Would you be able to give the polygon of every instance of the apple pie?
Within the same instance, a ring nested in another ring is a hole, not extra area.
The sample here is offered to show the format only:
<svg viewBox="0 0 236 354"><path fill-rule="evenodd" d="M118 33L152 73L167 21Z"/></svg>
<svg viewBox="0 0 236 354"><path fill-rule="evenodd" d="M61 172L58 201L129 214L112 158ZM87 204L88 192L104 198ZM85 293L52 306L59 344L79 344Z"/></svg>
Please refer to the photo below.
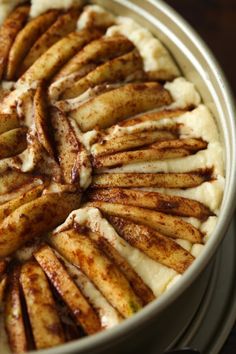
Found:
<svg viewBox="0 0 236 354"><path fill-rule="evenodd" d="M0 335L1 353L20 353L30 350L48 348L110 328L128 318L161 295L180 279L204 248L216 225L224 189L224 152L214 117L203 103L193 84L183 77L176 63L162 43L148 31L130 18L117 17L96 5L83 5L81 1L16 1L1 4L0 56Z"/></svg>

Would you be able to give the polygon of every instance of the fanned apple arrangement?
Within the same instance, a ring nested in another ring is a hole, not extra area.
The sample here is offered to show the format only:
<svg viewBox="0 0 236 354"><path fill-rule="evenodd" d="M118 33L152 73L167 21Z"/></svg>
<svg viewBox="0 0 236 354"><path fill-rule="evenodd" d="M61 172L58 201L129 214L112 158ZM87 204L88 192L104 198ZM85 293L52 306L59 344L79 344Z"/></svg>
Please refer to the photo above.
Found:
<svg viewBox="0 0 236 354"><path fill-rule="evenodd" d="M15 8L5 20L0 31L0 205L0 315L6 334L0 341L8 341L12 353L51 347L109 328L134 314L164 292L173 281L186 271L195 259L194 247L202 248L207 236L209 223L215 223L220 201L215 206L213 188L219 181L217 170L205 155L215 141L205 138L207 127L202 126L202 135L192 134L187 122L192 126L206 119L213 120L206 108L194 99L180 105L171 87L180 84L179 96L184 95L184 85L191 85L184 78L177 78L180 74L171 57L156 38L151 37L160 50L156 60L167 61L167 69L145 70L143 54L130 38L120 31L115 17L92 6L72 8L67 11L50 10L34 18L29 17L30 6L24 4ZM199 198L198 190L204 191Z"/></svg>

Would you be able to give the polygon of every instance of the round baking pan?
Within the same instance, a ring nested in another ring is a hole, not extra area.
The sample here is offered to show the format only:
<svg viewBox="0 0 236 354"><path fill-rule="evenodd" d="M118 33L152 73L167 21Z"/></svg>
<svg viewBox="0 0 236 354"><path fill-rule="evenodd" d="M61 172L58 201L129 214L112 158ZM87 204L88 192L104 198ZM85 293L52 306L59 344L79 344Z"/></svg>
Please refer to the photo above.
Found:
<svg viewBox="0 0 236 354"><path fill-rule="evenodd" d="M49 350L38 351L38 354L86 353L95 354L140 352L140 348L145 341L147 349L151 343L155 343L155 353L163 353L177 338L181 338L188 329L192 328L190 323L196 323L196 317L199 312L199 307L206 298L209 285L214 280L215 252L220 246L231 220L236 200L235 196L236 190L236 134L233 106L231 94L223 74L214 58L202 41L186 22L173 10L162 1L146 0L97 0L93 1L117 15L129 16L151 31L155 35L160 38L172 54L183 73L185 77L194 83L201 95L204 102L215 116L225 148L226 178L225 191L217 226L206 246L204 251L178 282L158 299L147 306L141 311L118 326L98 334L68 343Z"/></svg>

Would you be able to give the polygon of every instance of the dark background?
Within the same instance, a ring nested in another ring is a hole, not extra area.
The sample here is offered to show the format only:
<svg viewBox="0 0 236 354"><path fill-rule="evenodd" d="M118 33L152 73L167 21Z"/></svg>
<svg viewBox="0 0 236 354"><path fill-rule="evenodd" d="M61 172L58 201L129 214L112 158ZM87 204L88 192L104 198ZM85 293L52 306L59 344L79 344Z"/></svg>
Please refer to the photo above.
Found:
<svg viewBox="0 0 236 354"><path fill-rule="evenodd" d="M185 18L200 35L207 44L214 54L224 71L233 91L235 97L236 99L236 0L166 0L166 3L170 5ZM220 354L232 354L236 353L236 323L231 333Z"/></svg>
<svg viewBox="0 0 236 354"><path fill-rule="evenodd" d="M236 0L165 0L167 4L171 5L175 9L185 18L200 35L208 45L214 54L223 69L236 97Z"/></svg>

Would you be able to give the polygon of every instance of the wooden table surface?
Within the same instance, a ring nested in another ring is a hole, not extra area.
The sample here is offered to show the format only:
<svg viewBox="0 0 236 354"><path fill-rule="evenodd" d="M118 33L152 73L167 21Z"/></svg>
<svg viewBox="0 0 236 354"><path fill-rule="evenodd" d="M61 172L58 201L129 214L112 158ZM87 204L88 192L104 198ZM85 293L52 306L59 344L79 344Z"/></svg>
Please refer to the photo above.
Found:
<svg viewBox="0 0 236 354"><path fill-rule="evenodd" d="M200 35L211 49L224 71L236 98L236 0L166 0L166 2L179 12L192 26ZM220 354L236 354L236 323L229 337L221 351Z"/></svg>

